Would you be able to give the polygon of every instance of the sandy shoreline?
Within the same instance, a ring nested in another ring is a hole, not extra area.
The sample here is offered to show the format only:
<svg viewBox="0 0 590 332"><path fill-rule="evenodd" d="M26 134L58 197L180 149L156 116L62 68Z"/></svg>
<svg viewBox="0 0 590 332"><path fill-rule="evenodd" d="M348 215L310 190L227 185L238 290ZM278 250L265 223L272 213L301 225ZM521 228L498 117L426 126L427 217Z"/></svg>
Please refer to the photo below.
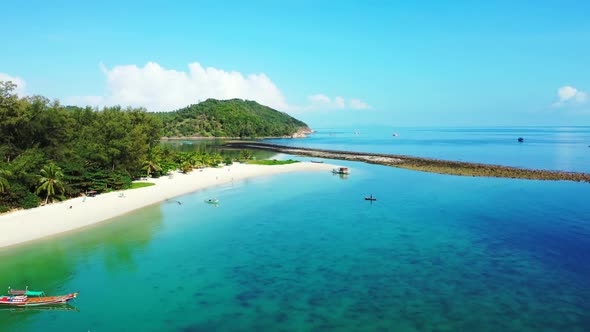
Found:
<svg viewBox="0 0 590 332"><path fill-rule="evenodd" d="M221 168L207 168L202 171L196 170L188 174L174 173L171 179L167 176L147 181L157 184L155 186L123 191L125 197L120 197L121 191L108 193L86 198L79 197L62 202L27 210L21 210L0 216L0 248L12 246L89 226L168 199L186 194L209 187L257 176L269 175L297 171L330 171L335 165L301 162L292 164L271 166L240 164L235 164Z"/></svg>

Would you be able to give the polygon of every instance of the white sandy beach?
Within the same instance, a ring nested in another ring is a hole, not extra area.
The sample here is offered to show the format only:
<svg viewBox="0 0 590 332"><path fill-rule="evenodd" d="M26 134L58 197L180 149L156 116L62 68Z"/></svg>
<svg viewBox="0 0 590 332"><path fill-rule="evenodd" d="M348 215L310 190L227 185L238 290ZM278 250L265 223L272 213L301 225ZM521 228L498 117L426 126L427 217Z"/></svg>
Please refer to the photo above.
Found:
<svg viewBox="0 0 590 332"><path fill-rule="evenodd" d="M195 170L188 174L174 173L172 178L166 176L148 181L156 184L153 186L130 190L113 192L85 198L80 197L27 210L22 210L0 216L0 248L11 246L86 227L171 198L189 193L212 186L218 185L251 177L298 171L330 171L335 165L305 162L300 162L292 164L270 166L241 164L237 163L221 168L206 168L201 171ZM122 192L125 197L120 197Z"/></svg>

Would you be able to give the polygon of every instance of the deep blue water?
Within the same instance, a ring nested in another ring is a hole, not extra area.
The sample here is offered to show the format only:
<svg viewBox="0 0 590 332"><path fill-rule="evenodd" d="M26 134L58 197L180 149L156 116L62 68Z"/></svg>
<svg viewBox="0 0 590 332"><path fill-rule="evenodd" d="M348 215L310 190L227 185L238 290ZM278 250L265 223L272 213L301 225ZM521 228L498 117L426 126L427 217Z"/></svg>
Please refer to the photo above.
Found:
<svg viewBox="0 0 590 332"><path fill-rule="evenodd" d="M179 197L183 204L164 202L90 229L10 250L0 250L0 285L29 285L53 293L79 289L80 297L73 303L79 311L0 311L1 331L447 331L590 331L590 183L461 177L426 173L368 164L326 160L352 169L346 179L326 172L295 173L249 179ZM390 146L372 142L361 133L348 139L320 133L308 140L292 140L298 144L320 142L326 147L355 150L359 147L388 150ZM546 155L561 155L550 148L563 149L562 143L542 143L533 155L544 163L558 165ZM508 141L486 151L496 161L509 162L502 151L514 148ZM480 151L464 142L452 143L460 151L446 150L445 158ZM407 151L435 152L430 143L406 145ZM202 201L214 195L221 200L217 208ZM569 139L582 142L588 134L583 131ZM362 199L371 194L379 200L372 203ZM503 132L482 134L486 137L503 136ZM442 133L427 133L431 142ZM406 133L399 129L400 138L420 132ZM527 159L532 168L542 167ZM523 134L527 145L532 136ZM454 130L452 136L462 136Z"/></svg>

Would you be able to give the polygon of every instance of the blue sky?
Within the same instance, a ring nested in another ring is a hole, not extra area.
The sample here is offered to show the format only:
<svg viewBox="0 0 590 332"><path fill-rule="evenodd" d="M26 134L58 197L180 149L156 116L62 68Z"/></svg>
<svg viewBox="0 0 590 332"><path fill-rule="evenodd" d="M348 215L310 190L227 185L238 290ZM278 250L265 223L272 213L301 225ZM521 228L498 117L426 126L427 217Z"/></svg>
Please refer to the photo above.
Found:
<svg viewBox="0 0 590 332"><path fill-rule="evenodd" d="M211 97L235 97L253 99L287 112L315 126L363 125L420 126L541 125L590 125L590 1L433 1L420 3L391 1L202 1L167 4L163 1L119 2L14 1L4 4L0 16L5 36L0 56L0 79L12 78L23 83L21 94L41 94L68 103L102 105L117 103L145 107L149 110L165 110Z"/></svg>

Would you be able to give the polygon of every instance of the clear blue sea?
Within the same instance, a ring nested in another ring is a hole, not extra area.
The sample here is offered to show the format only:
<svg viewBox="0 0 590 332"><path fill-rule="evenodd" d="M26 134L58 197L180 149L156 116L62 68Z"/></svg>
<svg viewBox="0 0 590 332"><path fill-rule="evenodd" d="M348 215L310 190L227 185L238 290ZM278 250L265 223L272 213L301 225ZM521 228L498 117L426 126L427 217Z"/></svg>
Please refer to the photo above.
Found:
<svg viewBox="0 0 590 332"><path fill-rule="evenodd" d="M267 141L282 144L327 149L395 154L484 163L540 169L561 170L579 172L590 172L590 126L578 126L576 127L513 127L491 128L398 128L390 127L337 129L319 128L316 133L303 140L284 139L270 140ZM523 138L523 143L518 142L519 137Z"/></svg>
<svg viewBox="0 0 590 332"><path fill-rule="evenodd" d="M352 169L347 179L324 172L298 173L261 177L200 191L177 199L184 203L165 202L138 211L93 228L9 250L0 250L0 285L40 289L52 294L80 290L80 296L67 311L25 310L0 310L0 331L392 331L590 331L590 184L584 183L461 177L426 173L360 163L327 160ZM589 171L590 128L571 129L546 128L517 131L493 128L473 130L396 129L386 136L360 128L360 136L348 131L321 131L307 139L280 142L342 150L370 151L574 171ZM202 201L214 195L221 203L217 208ZM371 194L379 200L371 203L362 198ZM526 138L521 145L516 140L517 136ZM308 160L304 157L277 156Z"/></svg>

